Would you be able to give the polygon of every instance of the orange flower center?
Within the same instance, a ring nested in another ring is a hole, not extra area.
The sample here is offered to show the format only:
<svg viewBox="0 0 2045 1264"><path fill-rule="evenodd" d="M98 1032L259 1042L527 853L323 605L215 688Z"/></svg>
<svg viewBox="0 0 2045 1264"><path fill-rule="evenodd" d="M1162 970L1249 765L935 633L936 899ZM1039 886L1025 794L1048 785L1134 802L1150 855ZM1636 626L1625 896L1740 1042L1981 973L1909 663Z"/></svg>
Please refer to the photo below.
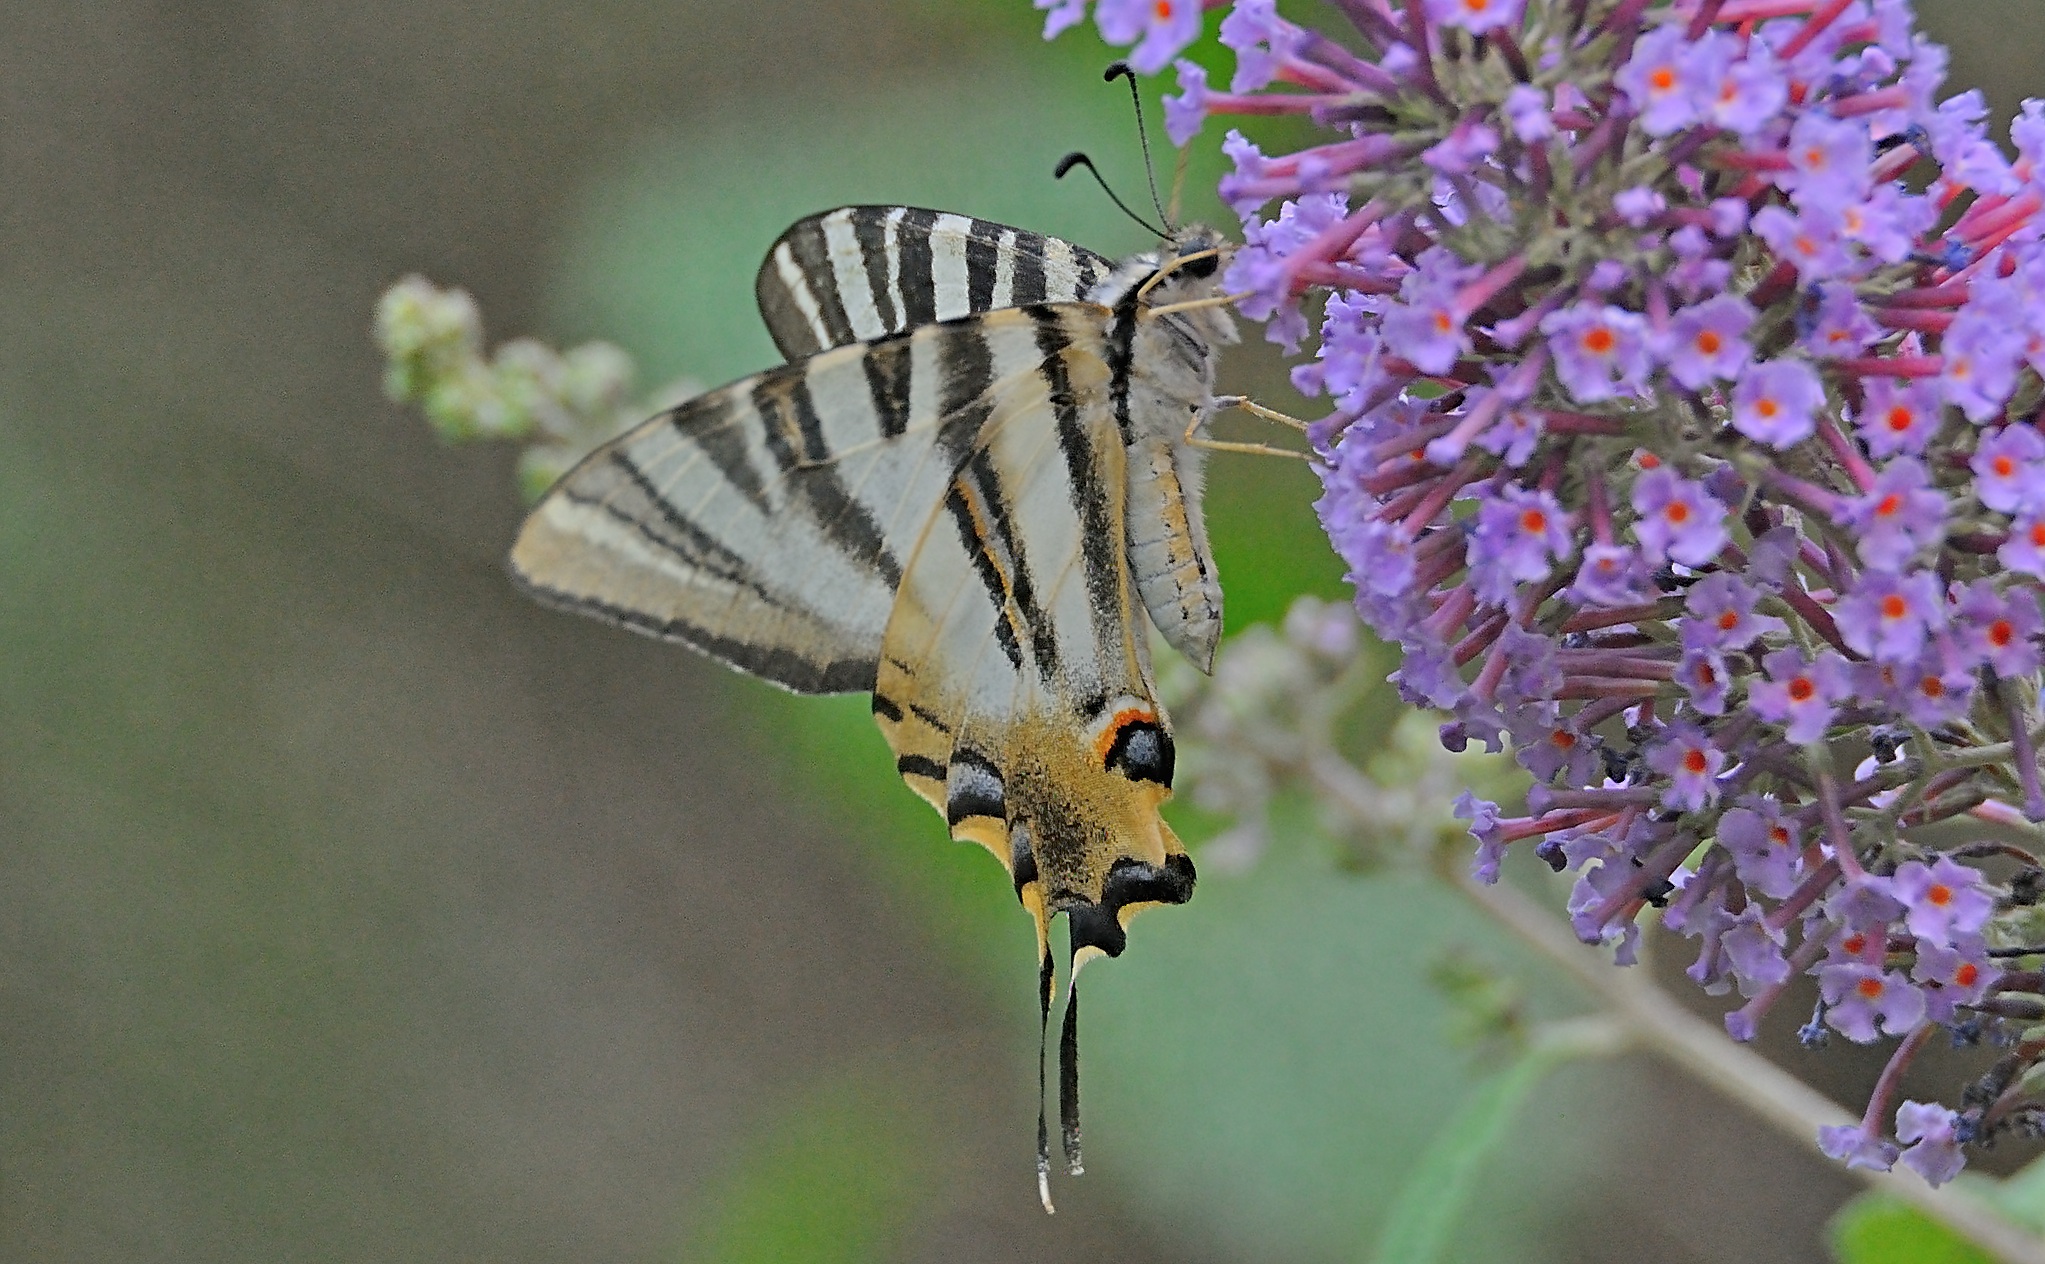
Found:
<svg viewBox="0 0 2045 1264"><path fill-rule="evenodd" d="M1707 771L1708 763L1705 753L1701 750L1694 748L1686 752L1683 762L1686 771L1694 775L1700 775Z"/></svg>
<svg viewBox="0 0 2045 1264"><path fill-rule="evenodd" d="M1955 971L1954 982L1963 988L1973 986L1979 978L1980 972L1979 967L1969 961L1961 964Z"/></svg>
<svg viewBox="0 0 2045 1264"><path fill-rule="evenodd" d="M1676 501L1670 503L1664 510L1665 517L1671 524L1680 524L1686 522L1690 513L1689 506L1684 502Z"/></svg>
<svg viewBox="0 0 2045 1264"><path fill-rule="evenodd" d="M1889 619L1900 619L1906 615L1908 611L1907 604L1901 595L1892 594L1883 598L1880 605L1880 610L1883 617Z"/></svg>
<svg viewBox="0 0 2045 1264"><path fill-rule="evenodd" d="M1887 413L1887 424L1892 431L1900 433L1909 429L1915 419L1911 410L1902 406L1895 406Z"/></svg>
<svg viewBox="0 0 2045 1264"><path fill-rule="evenodd" d="M1741 618L1737 612L1729 610L1721 614L1717 620L1718 626L1722 631L1729 632L1738 626Z"/></svg>
<svg viewBox="0 0 2045 1264"><path fill-rule="evenodd" d="M1610 353L1613 349L1616 340L1609 328L1599 327L1585 333L1581 341L1583 348L1592 354L1602 356Z"/></svg>
<svg viewBox="0 0 2045 1264"><path fill-rule="evenodd" d="M1813 682L1807 677L1800 676L1791 680L1787 687L1787 693L1792 702L1805 703L1815 697L1817 691Z"/></svg>
<svg viewBox="0 0 2045 1264"><path fill-rule="evenodd" d="M1695 345L1700 352L1706 355L1715 355L1722 347L1722 338L1714 331L1707 330L1699 333L1696 339Z"/></svg>
<svg viewBox="0 0 2045 1264"><path fill-rule="evenodd" d="M1950 887L1942 883L1935 883L1926 891L1926 899L1934 905L1942 907L1947 905L1951 902L1954 893Z"/></svg>
<svg viewBox="0 0 2045 1264"><path fill-rule="evenodd" d="M1880 997L1885 990L1885 983L1879 978L1864 978L1858 982L1856 990L1864 998L1872 1000Z"/></svg>
<svg viewBox="0 0 2045 1264"><path fill-rule="evenodd" d="M1999 648L2008 646L2014 640L2014 632L2013 625L2007 620L1997 620L1991 626L1988 633L1988 638L1992 644Z"/></svg>
<svg viewBox="0 0 2045 1264"><path fill-rule="evenodd" d="M1884 517L1894 515L1901 508L1901 495L1892 493L1883 498L1877 505L1876 514Z"/></svg>
<svg viewBox="0 0 2045 1264"><path fill-rule="evenodd" d="M1523 530L1530 534L1538 534L1545 531L1547 524L1547 520L1544 512L1538 509L1529 509L1524 511L1520 521Z"/></svg>

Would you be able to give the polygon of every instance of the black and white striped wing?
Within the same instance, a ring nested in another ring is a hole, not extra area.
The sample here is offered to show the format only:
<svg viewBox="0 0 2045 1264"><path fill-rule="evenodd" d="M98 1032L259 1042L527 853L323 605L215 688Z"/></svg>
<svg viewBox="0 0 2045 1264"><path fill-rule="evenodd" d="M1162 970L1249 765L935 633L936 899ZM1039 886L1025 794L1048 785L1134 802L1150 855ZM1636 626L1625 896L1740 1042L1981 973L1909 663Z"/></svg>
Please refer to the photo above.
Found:
<svg viewBox="0 0 2045 1264"><path fill-rule="evenodd" d="M1043 354L1036 321L1021 319L934 324L901 338L842 347L699 396L598 449L559 482L529 516L511 555L513 573L540 600L692 646L735 667L805 694L870 690L906 558L933 518L956 468L983 442L987 418L1006 392L1039 380ZM1099 325L1106 313L1082 306L1071 318Z"/></svg>
<svg viewBox="0 0 2045 1264"><path fill-rule="evenodd" d="M869 341L929 324L1007 307L1083 300L1114 268L1111 260L1064 240L963 215L899 206L847 206L797 221L773 245L755 280L758 305L777 346L790 362L854 341Z"/></svg>

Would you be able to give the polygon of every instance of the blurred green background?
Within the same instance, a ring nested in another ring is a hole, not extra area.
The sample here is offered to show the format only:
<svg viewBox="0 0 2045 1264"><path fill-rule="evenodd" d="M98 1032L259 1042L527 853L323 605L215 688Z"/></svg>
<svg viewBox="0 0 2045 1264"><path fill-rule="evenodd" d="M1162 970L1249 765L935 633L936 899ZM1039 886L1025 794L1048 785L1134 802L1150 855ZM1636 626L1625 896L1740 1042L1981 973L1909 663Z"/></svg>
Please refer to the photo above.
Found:
<svg viewBox="0 0 2045 1264"><path fill-rule="evenodd" d="M1525 980L1541 1013L1568 1013L1573 998L1444 896L1408 877L1345 873L1309 838L1285 839L1248 874L1207 871L1193 904L1142 919L1127 957L1087 974L1089 1172L1043 1217L1032 1184L1034 1008L1028 923L985 855L957 845L894 778L862 700L794 701L685 653L531 607L509 590L499 560L518 520L508 451L445 449L380 396L368 315L380 289L412 269L476 292L493 337L610 338L638 356L649 385L684 373L709 385L772 361L749 285L763 248L794 217L847 201L921 202L1061 233L1113 255L1147 243L1087 185L1049 179L1057 155L1086 147L1129 195L1141 179L1124 96L1098 79L1109 55L1087 31L1044 46L1024 0L349 3L14 0L0 16L0 1096L0 1257L9 1260L1360 1260L1400 1182L1487 1062L1448 1040L1453 1017L1425 974L1452 947ZM1517 1123L1452 1244L1456 1259L1786 1261L1818 1255L1823 1222L1854 1188L1842 1175L1654 1064L1632 1059L1565 1071ZM1295 591L1339 592L1297 467L1236 459L1215 468L1209 501L1233 626L1273 617ZM2006 114L2045 53L2033 0L1919 5L1927 26L1956 45L1954 82L1985 85ZM1276 396L1284 366L1255 346L1225 364L1230 385ZM1865 1058L1793 1063L1854 1101Z"/></svg>

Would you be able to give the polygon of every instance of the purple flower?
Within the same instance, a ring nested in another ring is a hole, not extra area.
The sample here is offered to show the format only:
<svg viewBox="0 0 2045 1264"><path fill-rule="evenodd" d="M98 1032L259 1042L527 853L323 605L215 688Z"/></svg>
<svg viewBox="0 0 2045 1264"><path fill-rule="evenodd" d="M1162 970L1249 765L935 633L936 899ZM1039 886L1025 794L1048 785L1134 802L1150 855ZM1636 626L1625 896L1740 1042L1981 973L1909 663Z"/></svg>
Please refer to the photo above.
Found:
<svg viewBox="0 0 2045 1264"><path fill-rule="evenodd" d="M2040 667L2039 635L2045 630L2036 593L2028 587L2014 587L2000 594L1991 580L1983 579L1955 589L1954 626L1965 652L1974 662L1985 662L2001 679L2017 679L2033 675Z"/></svg>
<svg viewBox="0 0 2045 1264"><path fill-rule="evenodd" d="M1898 1140L1909 1145L1901 1154L1901 1163L1918 1172L1932 1187L1940 1186L1953 1179L1964 1167L1965 1162L1955 1128L1959 1118L1956 1113L1942 1106L1907 1099L1898 1109L1896 1117L1896 1133Z"/></svg>
<svg viewBox="0 0 2045 1264"><path fill-rule="evenodd" d="M1425 0L1424 9L1429 19L1441 24L1460 27L1478 34L1494 29L1514 27L1519 23L1524 0Z"/></svg>
<svg viewBox="0 0 2045 1264"><path fill-rule="evenodd" d="M1824 402L1824 388L1816 372L1805 362L1790 360L1773 360L1750 365L1739 377L1732 394L1733 424L1745 436L1780 450L1802 441L1815 432L1814 415Z"/></svg>
<svg viewBox="0 0 2045 1264"><path fill-rule="evenodd" d="M1881 470L1867 494L1848 503L1843 521L1857 532L1856 549L1865 564L1887 570L1901 569L1918 551L1935 547L1944 536L1945 498L1931 487L1930 475L1921 461L1911 457L1898 457Z"/></svg>
<svg viewBox="0 0 2045 1264"><path fill-rule="evenodd" d="M1769 926L1759 905L1750 903L1720 934L1720 945L1734 973L1742 996L1751 998L1765 989L1787 982L1792 972L1783 951L1786 941L1785 933Z"/></svg>
<svg viewBox="0 0 2045 1264"><path fill-rule="evenodd" d="M1930 635L1945 628L1946 612L1936 575L1922 571L1899 575L1884 571L1870 571L1837 605L1834 613L1840 635L1855 652L1881 660L1899 662L1914 659L1923 649Z"/></svg>
<svg viewBox="0 0 2045 1264"><path fill-rule="evenodd" d="M1161 70L1202 33L1202 6L1200 0L1098 0L1094 19L1104 41L1115 46L1135 44L1127 63L1140 74L1153 74Z"/></svg>
<svg viewBox="0 0 2045 1264"><path fill-rule="evenodd" d="M1736 295L1723 294L1675 312L1667 334L1664 357L1670 376L1687 389L1698 390L1718 380L1732 380L1746 366L1752 349L1745 336L1757 317L1752 306Z"/></svg>
<svg viewBox="0 0 2045 1264"><path fill-rule="evenodd" d="M1623 222L1634 228L1643 228L1668 207L1666 198L1650 186L1632 186L1616 194L1613 199L1613 208Z"/></svg>
<svg viewBox="0 0 2045 1264"><path fill-rule="evenodd" d="M1832 723L1835 703L1850 694L1843 660L1827 651L1815 664L1793 647L1770 652L1762 663L1768 675L1767 681L1755 681L1749 685L1749 703L1754 712L1769 722L1785 725L1785 737L1802 745L1820 740Z"/></svg>
<svg viewBox="0 0 2045 1264"><path fill-rule="evenodd" d="M1040 10L1048 10L1043 38L1050 39L1084 20L1087 0L1033 0L1034 7Z"/></svg>
<svg viewBox="0 0 2045 1264"><path fill-rule="evenodd" d="M1817 971L1821 994L1827 1004L1826 1019L1830 1026L1857 1043L1871 1043L1883 1033L1899 1037L1924 1020L1925 1004L1922 992L1901 973L1883 970L1874 965L1857 963L1820 966Z"/></svg>
<svg viewBox="0 0 2045 1264"><path fill-rule="evenodd" d="M1582 785L1591 781L1598 762L1596 744L1561 718L1560 707L1554 703L1546 702L1514 709L1509 721L1515 759L1541 783L1553 782L1560 773L1569 785Z"/></svg>
<svg viewBox="0 0 2045 1264"><path fill-rule="evenodd" d="M2012 523L2009 538L1998 548L1997 559L2007 569L2040 578L2045 578L2045 515L2027 515Z"/></svg>
<svg viewBox="0 0 2045 1264"><path fill-rule="evenodd" d="M1753 214L1751 228L1778 257L1790 263L1805 282L1814 282L1855 275L1860 269L1854 256L1847 248L1844 218L1836 211L1818 206L1806 208L1799 213L1777 205L1768 205Z"/></svg>
<svg viewBox="0 0 2045 1264"><path fill-rule="evenodd" d="M1613 83L1629 98L1640 117L1641 127L1651 136L1665 136L1697 121L1707 82L1701 81L1692 46L1681 25L1673 23L1658 27L1636 41L1630 61L1614 76Z"/></svg>
<svg viewBox="0 0 2045 1264"><path fill-rule="evenodd" d="M1402 281L1399 301L1384 304L1380 323L1387 350L1406 359L1424 373L1445 374L1469 347L1469 335L1464 326L1464 316L1457 305L1460 292L1478 270L1461 263L1450 251L1437 248L1420 254L1417 267Z"/></svg>
<svg viewBox="0 0 2045 1264"><path fill-rule="evenodd" d="M1712 124L1743 137L1754 136L1777 119L1788 98L1789 78L1765 48L1755 43L1740 57L1736 38L1716 28L1699 41L1693 56L1706 90L1706 104Z"/></svg>
<svg viewBox="0 0 2045 1264"><path fill-rule="evenodd" d="M1476 530L1471 534L1470 575L1480 600L1502 605L1509 599L1516 584L1546 578L1555 562L1567 557L1574 549L1567 516L1551 493L1508 486L1479 508Z"/></svg>
<svg viewBox="0 0 2045 1264"><path fill-rule="evenodd" d="M1182 148L1187 145L1202 128L1208 112L1209 89L1205 69L1192 61L1181 59L1175 63L1179 96L1166 96L1162 100L1167 135L1173 144Z"/></svg>
<svg viewBox="0 0 2045 1264"><path fill-rule="evenodd" d="M2030 425L2020 423L1985 432L1969 464L1976 477L1975 493L1984 506L2000 513L2030 515L2045 509L2045 442Z"/></svg>
<svg viewBox="0 0 2045 1264"><path fill-rule="evenodd" d="M1716 778L1726 763L1725 753L1712 744L1708 734L1693 721L1677 720L1666 726L1661 739L1649 748L1646 761L1651 769L1669 778L1662 800L1666 806L1680 811L1699 812L1718 798L1719 789Z"/></svg>
<svg viewBox="0 0 2045 1264"><path fill-rule="evenodd" d="M1690 646L1685 649L1675 673L1675 681L1687 690L1691 706L1700 713L1709 716L1724 715L1733 678L1723 655L1708 646Z"/></svg>
<svg viewBox="0 0 2045 1264"><path fill-rule="evenodd" d="M1925 994L1928 1020L1950 1024L1957 1016L1958 1007L1977 1004L2000 977L2000 972L1986 960L1985 946L1978 937L1962 937L1961 946L1948 948L1931 942L1917 943L1911 976Z"/></svg>
<svg viewBox="0 0 2045 1264"><path fill-rule="evenodd" d="M1785 151L1791 168L1777 176L1777 184L1786 190L1799 208L1823 207L1837 211L1864 201L1871 189L1869 170L1874 150L1865 120L1833 117L1811 110L1800 114L1791 128Z"/></svg>
<svg viewBox="0 0 2045 1264"><path fill-rule="evenodd" d="M1945 334L1941 347L1943 370L1940 381L1946 402L1960 408L1970 420L1980 424L1999 416L2016 384L2016 374L2025 350L2025 321L2013 298L1998 304L1993 298L2006 298L2002 290L1986 290L1983 302L1964 307Z"/></svg>
<svg viewBox="0 0 2045 1264"><path fill-rule="evenodd" d="M1869 664L1865 666L1884 675L1883 685L1893 684L1887 695L1912 723L1929 730L1958 721L1966 714L1975 685L1974 676L1963 655L1956 651L1947 637L1934 637L1923 654L1907 667L1889 663Z"/></svg>
<svg viewBox="0 0 2045 1264"><path fill-rule="evenodd" d="M1885 1171L1893 1167L1899 1152L1897 1146L1873 1134L1859 1124L1820 1127L1818 1138L1820 1148L1828 1156L1849 1166Z"/></svg>
<svg viewBox="0 0 2045 1264"><path fill-rule="evenodd" d="M1650 366L1647 323L1638 315L1616 307L1590 303L1580 303L1547 316L1539 326L1554 357L1556 375L1578 403L1590 403L1638 391Z"/></svg>
<svg viewBox="0 0 2045 1264"><path fill-rule="evenodd" d="M1517 84L1507 92L1500 108L1507 124L1520 141L1531 144L1549 139L1555 132L1555 125L1545 94L1538 88L1529 84Z"/></svg>
<svg viewBox="0 0 2045 1264"><path fill-rule="evenodd" d="M1593 606L1622 607L1640 604L1653 598L1654 592L1652 568L1637 550L1628 546L1591 544L1585 548L1583 560L1569 592L1574 600Z"/></svg>
<svg viewBox="0 0 2045 1264"><path fill-rule="evenodd" d="M1876 378L1869 382L1864 403L1854 417L1859 434L1873 456L1883 458L1901 454L1920 454L1940 427L1943 398L1935 385L1924 383L1900 384L1889 378Z"/></svg>
<svg viewBox="0 0 2045 1264"><path fill-rule="evenodd" d="M1713 560L1728 544L1725 507L1708 493L1702 483L1686 479L1664 466L1647 471L1635 483L1631 501L1637 516L1633 529L1648 557L1656 562L1666 558L1688 566L1702 566Z"/></svg>
<svg viewBox="0 0 2045 1264"><path fill-rule="evenodd" d="M1995 905L1978 872L1941 855L1929 865L1914 860L1897 867L1890 890L1906 905L1905 921L1913 935L1933 943L1951 946L1957 937L1971 935L1981 930Z"/></svg>
<svg viewBox="0 0 2045 1264"><path fill-rule="evenodd" d="M1277 76L1281 59L1291 53L1304 36L1303 30L1275 14L1275 0L1237 0L1218 28L1219 41L1236 54L1236 68L1230 91L1239 94L1254 92L1269 85Z"/></svg>
<svg viewBox="0 0 2045 1264"><path fill-rule="evenodd" d="M1838 358L1856 356L1881 337L1882 331L1862 307L1851 286L1834 284L1819 287L1821 297L1809 329L1799 340L1799 345L1817 358Z"/></svg>
<svg viewBox="0 0 2045 1264"><path fill-rule="evenodd" d="M1781 619L1754 613L1759 595L1749 583L1729 571L1719 571L1705 576L1690 586L1685 596L1685 617L1682 624L1682 640L1687 645L1705 645L1721 649L1741 649L1757 638L1785 633L1786 629Z"/></svg>
<svg viewBox="0 0 2045 1264"><path fill-rule="evenodd" d="M1453 805L1453 815L1458 819L1470 821L1469 833L1480 845L1472 867L1472 876L1487 885L1497 882L1499 868L1508 846L1502 832L1502 819L1497 803L1480 799L1467 790L1459 794Z"/></svg>
<svg viewBox="0 0 2045 1264"><path fill-rule="evenodd" d="M1747 796L1719 819L1718 840L1732 856L1740 880L1753 892L1779 899L1794 891L1804 875L1800 827L1773 796Z"/></svg>

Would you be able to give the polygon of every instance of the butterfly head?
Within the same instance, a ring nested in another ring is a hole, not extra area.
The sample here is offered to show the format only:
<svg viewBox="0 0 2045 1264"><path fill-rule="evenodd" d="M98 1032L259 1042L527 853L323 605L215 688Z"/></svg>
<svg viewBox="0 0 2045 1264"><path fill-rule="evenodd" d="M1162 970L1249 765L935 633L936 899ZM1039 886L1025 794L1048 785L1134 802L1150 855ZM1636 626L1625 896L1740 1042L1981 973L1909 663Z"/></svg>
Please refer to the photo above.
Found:
<svg viewBox="0 0 2045 1264"><path fill-rule="evenodd" d="M1126 317L1169 309L1169 317L1179 329L1196 337L1207 347L1239 341L1235 325L1228 313L1221 283L1235 246L1218 232L1197 224L1178 227L1155 249L1126 258L1092 291L1092 300Z"/></svg>

